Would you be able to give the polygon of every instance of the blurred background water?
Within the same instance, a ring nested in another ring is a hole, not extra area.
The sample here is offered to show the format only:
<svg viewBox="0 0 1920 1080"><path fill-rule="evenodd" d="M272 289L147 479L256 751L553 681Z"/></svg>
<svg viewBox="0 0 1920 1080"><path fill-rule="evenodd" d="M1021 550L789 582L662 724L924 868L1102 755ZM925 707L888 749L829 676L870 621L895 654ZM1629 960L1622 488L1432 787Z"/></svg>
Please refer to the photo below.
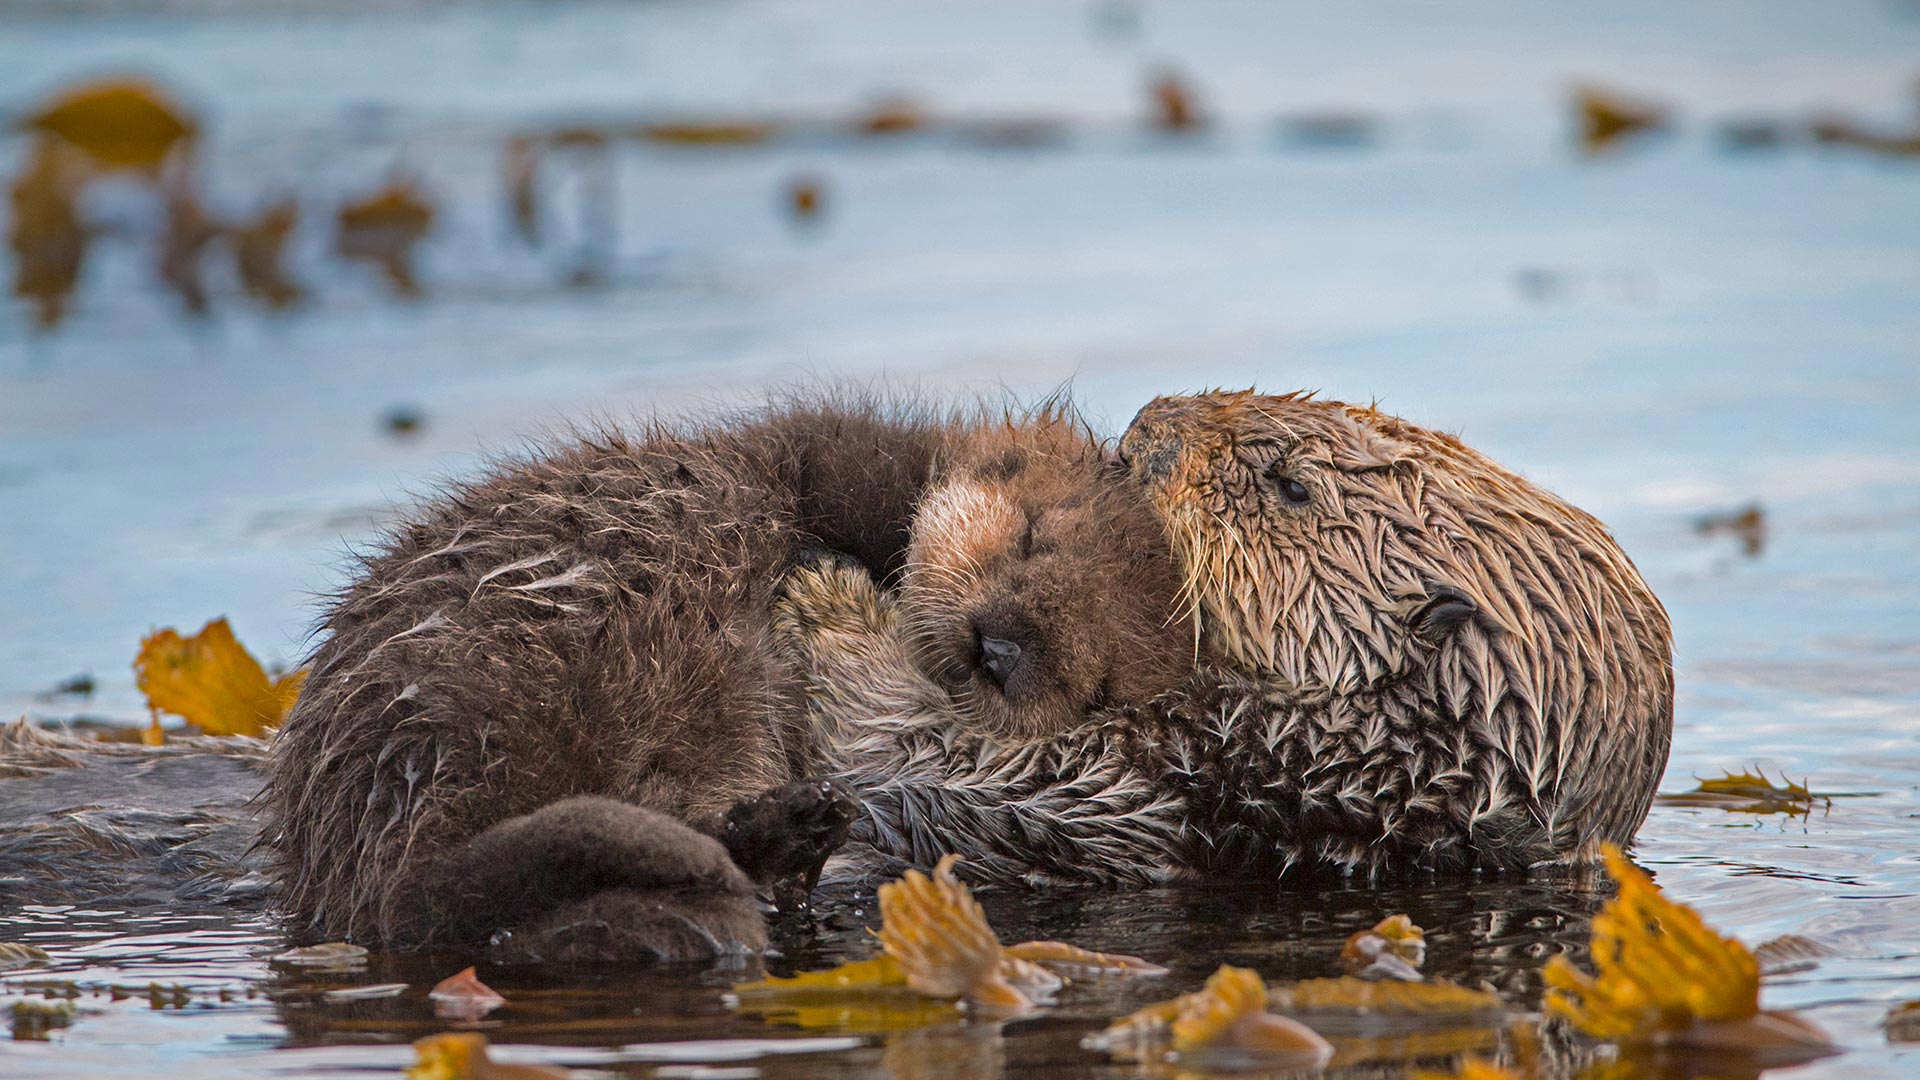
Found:
<svg viewBox="0 0 1920 1080"><path fill-rule="evenodd" d="M1793 1076L1912 1076L1920 1058L1875 1027L1888 1002L1920 996L1920 287L1920 7L1893 0L1792 4L1038 2L270 3L14 0L0 5L0 114L25 124L58 93L92 77L140 75L198 118L195 192L210 217L244 223L284 197L300 207L281 265L305 297L282 311L249 302L234 266L208 255L204 316L154 280L167 212L152 187L123 176L92 183L76 200L92 240L64 321L41 333L29 303L0 304L0 699L8 714L143 721L129 666L142 633L225 615L264 659L298 662L318 595L399 501L576 417L681 412L815 378L881 379L957 392L1041 393L1066 382L1111 433L1153 394L1218 385L1316 389L1452 431L1610 522L1674 616L1680 700L1669 791L1754 765L1848 795L1801 816L1658 806L1639 850L1667 888L1749 942L1788 932L1816 937L1836 955L1767 991L1836 1031L1849 1052ZM6 916L0 937L34 934L84 986L180 979L210 992L186 1008L101 999L50 1043L0 1045L0 1072L304 1075L399 1067L407 1039L434 1029L423 1003L338 1005L265 966L270 924L32 910ZM1307 973L1366 914L1406 909L1442 941L1443 974L1501 982L1565 933L1515 913L1548 909L1579 924L1590 898L1462 886L1400 894L1169 895L991 904L997 919L1128 951L1174 953L1182 990L1222 959L1252 962L1271 977ZM727 971L614 978L570 1013L537 978L494 1041L558 1044L572 1064L625 1061L632 1075L695 1075L589 1048L782 1032L724 1017ZM898 1036L754 1065L767 1075L910 1074L929 1059L1051 1074L1106 1068L1068 1038L1126 1002L1109 989L1001 1033ZM403 297L370 261L339 258L337 210L396 180L434 213L411 258L420 296ZM1583 146L1580 86L1651 125ZM537 246L514 235L512 161L535 162ZM792 948L812 961L862 949L851 911L840 930ZM1172 73L1192 123L1170 131L1152 84ZM0 177L26 175L35 140L0 137ZM91 695L51 693L84 674Z"/></svg>

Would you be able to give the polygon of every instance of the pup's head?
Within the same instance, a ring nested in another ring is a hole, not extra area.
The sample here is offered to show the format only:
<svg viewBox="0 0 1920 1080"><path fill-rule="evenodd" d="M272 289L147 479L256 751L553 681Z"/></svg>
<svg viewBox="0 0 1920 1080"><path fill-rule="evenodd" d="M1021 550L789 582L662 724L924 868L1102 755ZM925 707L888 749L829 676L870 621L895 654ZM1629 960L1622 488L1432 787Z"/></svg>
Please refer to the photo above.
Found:
<svg viewBox="0 0 1920 1080"><path fill-rule="evenodd" d="M900 626L918 666L948 691L968 725L1011 741L1067 730L1096 708L1144 704L1172 687L1194 666L1194 634L1178 614L1180 579L1164 532L1138 489L1078 420L1057 409L1021 421L979 429L964 441L917 513L899 600Z"/></svg>

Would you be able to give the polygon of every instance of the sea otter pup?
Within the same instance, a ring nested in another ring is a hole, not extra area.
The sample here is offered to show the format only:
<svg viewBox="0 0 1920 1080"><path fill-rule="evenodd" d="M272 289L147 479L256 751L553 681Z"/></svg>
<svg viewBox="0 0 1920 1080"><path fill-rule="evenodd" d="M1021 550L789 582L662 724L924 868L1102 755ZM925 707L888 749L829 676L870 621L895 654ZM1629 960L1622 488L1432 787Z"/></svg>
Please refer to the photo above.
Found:
<svg viewBox="0 0 1920 1080"><path fill-rule="evenodd" d="M1200 671L1148 709L1107 708L1056 738L1006 745L949 730L904 641L904 621L856 576L802 572L789 587L782 627L805 647L816 677L816 708L831 716L873 714L899 732L856 767L892 780L864 796L855 838L927 858L946 849L969 854L979 877L1124 882L1187 874L1259 876L1319 870L1371 876L1401 870L1513 869L1593 858L1601 841L1628 842L1644 817L1668 752L1672 713L1671 636L1663 609L1601 523L1450 438L1364 407L1249 393L1160 398L1142 410L1121 442L1122 459L1173 538L1198 632Z"/></svg>
<svg viewBox="0 0 1920 1080"><path fill-rule="evenodd" d="M804 893L851 816L845 792L826 780L852 730L815 728L806 711L807 674L771 625L781 577L796 566L882 578L906 565L907 590L936 604L966 649L965 662L942 671L945 721L986 731L1060 731L1098 703L1145 702L1184 672L1182 637L1167 626L1178 581L1165 540L1129 483L1063 405L1010 421L974 413L824 400L695 428L593 436L449 491L405 520L333 605L302 696L280 732L264 799L282 903L299 935L409 947L494 942L499 959L699 955L758 946L764 938L755 891L783 878ZM983 492L1018 547L1027 602L996 602L986 589L967 607L941 585L981 554L944 539ZM1158 556L1157 589L1137 594L1151 618L1112 619L1131 599L1067 581L1075 568L1105 582L1103 514L1124 510ZM1056 557L1066 543L1085 547L1077 562Z"/></svg>

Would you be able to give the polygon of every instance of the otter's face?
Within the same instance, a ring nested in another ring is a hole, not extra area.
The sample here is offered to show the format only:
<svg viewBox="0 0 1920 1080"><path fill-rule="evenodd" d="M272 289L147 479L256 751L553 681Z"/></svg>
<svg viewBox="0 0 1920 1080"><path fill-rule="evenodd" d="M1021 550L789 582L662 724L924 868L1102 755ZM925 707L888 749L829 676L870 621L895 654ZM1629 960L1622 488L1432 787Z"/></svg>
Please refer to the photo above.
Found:
<svg viewBox="0 0 1920 1080"><path fill-rule="evenodd" d="M1277 677L1306 692L1349 694L1405 672L1480 613L1477 582L1456 579L1461 560L1448 556L1457 515L1430 511L1474 492L1448 491L1448 478L1428 466L1443 439L1366 410L1294 396L1262 396L1246 392L1159 398L1140 411L1121 442L1121 455L1167 527L1187 575L1187 595L1209 646L1241 669Z"/></svg>
<svg viewBox="0 0 1920 1080"><path fill-rule="evenodd" d="M982 468L966 469L928 495L917 512L899 603L902 630L918 666L949 692L965 724L1009 741L1041 737L1070 728L1094 708L1143 704L1174 686L1193 666L1193 633L1176 615L1180 581L1164 531L1122 472L1095 456L1013 448Z"/></svg>

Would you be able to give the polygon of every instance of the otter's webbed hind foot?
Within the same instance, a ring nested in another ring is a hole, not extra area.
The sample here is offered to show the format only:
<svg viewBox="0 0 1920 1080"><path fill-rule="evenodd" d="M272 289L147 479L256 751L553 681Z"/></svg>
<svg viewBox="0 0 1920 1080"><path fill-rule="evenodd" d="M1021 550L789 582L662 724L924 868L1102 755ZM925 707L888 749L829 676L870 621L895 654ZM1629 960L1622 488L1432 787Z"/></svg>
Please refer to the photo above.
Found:
<svg viewBox="0 0 1920 1080"><path fill-rule="evenodd" d="M770 893L774 904L781 913L805 911L826 860L844 843L858 811L858 801L847 787L833 780L811 779L783 785L732 806L718 836L737 867Z"/></svg>
<svg viewBox="0 0 1920 1080"><path fill-rule="evenodd" d="M607 798L582 796L566 799L494 825L464 845L443 866L440 930L453 940L491 940L497 960L561 962L698 958L763 949L766 931L753 883L738 869L721 843L664 813Z"/></svg>
<svg viewBox="0 0 1920 1080"><path fill-rule="evenodd" d="M497 933L489 945L489 959L502 964L534 963L567 964L648 961L667 962L702 960L761 952L766 946L766 925L757 899L749 895L620 888L607 890L562 906L523 925Z"/></svg>

